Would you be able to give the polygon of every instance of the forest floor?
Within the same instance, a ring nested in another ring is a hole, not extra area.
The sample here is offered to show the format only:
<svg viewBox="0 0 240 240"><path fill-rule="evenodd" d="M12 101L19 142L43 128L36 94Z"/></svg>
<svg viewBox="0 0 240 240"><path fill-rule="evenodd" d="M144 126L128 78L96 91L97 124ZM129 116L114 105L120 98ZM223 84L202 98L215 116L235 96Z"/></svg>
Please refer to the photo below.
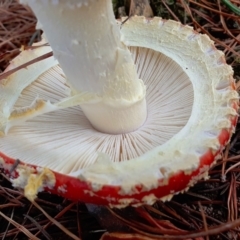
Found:
<svg viewBox="0 0 240 240"><path fill-rule="evenodd" d="M240 121L231 141L215 166L210 170L209 179L200 181L186 193L177 195L169 202L163 202L159 201L152 206L144 206L137 208L130 207L119 210L76 202L72 202L66 199L41 192L35 202L31 203L24 196L22 191L13 188L5 175L0 174L0 238L5 240L28 239L49 239L59 240L75 239L92 240L101 238L102 234L108 232L103 239L140 239L144 240L163 239L185 239L199 240L208 239L229 240L240 239L240 134ZM212 1L206 0L152 0L149 5L146 0L116 1L112 2L117 17L126 15L130 17L135 14L143 14L149 18L153 15L168 19L173 19L192 26L200 33L208 34L215 43L217 48L224 52L228 63L234 70L234 76L237 82L237 89L240 89L240 5L239 0L225 1L216 0ZM0 4L0 73L4 71L12 59L20 53L22 46L30 46L34 42L40 40L42 31L36 30L36 19L30 9L21 5L16 0L2 0Z"/></svg>

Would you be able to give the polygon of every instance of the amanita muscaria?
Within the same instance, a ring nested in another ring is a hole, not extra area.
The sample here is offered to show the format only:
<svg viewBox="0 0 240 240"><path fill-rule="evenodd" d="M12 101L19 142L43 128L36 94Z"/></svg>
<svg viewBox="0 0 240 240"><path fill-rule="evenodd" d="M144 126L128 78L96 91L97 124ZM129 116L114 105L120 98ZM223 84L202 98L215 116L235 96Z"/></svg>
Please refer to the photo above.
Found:
<svg viewBox="0 0 240 240"><path fill-rule="evenodd" d="M207 176L208 169L215 161L229 140L237 122L238 96L236 90L231 67L226 64L223 53L217 50L208 36L199 34L190 27L171 20L166 21L160 18L146 19L142 17L131 17L122 27L115 21L110 0L35 1L27 0L21 2L29 4L40 21L51 47L46 46L24 51L13 60L6 71L53 50L54 56L31 65L16 72L0 82L0 129L2 133L0 140L0 166L10 176L14 186L24 188L26 196L32 200L39 191L46 190L74 200L121 207L128 205L153 204L157 199L168 200L175 194L187 189L199 179ZM14 169L17 158L21 161Z"/></svg>

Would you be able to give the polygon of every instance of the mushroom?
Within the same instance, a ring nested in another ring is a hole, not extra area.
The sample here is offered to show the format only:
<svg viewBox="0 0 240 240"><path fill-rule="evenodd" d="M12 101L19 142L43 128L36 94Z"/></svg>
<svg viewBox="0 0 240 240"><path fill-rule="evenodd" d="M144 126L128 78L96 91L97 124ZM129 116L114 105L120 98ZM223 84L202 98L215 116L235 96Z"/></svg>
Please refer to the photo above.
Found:
<svg viewBox="0 0 240 240"><path fill-rule="evenodd" d="M231 67L226 64L223 53L217 50L207 35L198 34L190 27L174 21L159 18L147 19L143 17L132 17L121 26L113 17L111 1L107 0L95 1L42 1L27 0L22 2L29 4L36 14L42 25L51 47L45 45L22 51L11 63L6 72L35 58L53 50L54 56L38 62L17 71L0 81L0 129L2 133L0 140L0 166L10 177L14 187L23 188L26 196L32 201L39 192L44 190L75 200L118 207L123 207L129 205L152 204L158 199L169 200L173 195L186 190L200 179L207 176L208 170L215 162L233 133L237 120L238 99Z"/></svg>

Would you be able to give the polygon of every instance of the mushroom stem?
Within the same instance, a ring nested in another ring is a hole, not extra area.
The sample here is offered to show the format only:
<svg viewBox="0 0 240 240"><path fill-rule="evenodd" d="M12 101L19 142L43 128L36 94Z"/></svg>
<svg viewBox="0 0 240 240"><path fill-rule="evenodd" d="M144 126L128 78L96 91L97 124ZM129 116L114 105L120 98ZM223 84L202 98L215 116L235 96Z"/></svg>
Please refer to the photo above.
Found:
<svg viewBox="0 0 240 240"><path fill-rule="evenodd" d="M147 114L145 96L145 87L142 81L138 77L131 54L127 47L121 42L120 29L116 22L112 8L112 2L109 0L74 0L70 1L60 0L56 1L32 0L22 0L23 3L27 3L33 10L39 20L56 57L60 64L66 76L74 94L81 92L90 92L95 94L102 99L96 103L82 104L81 106L86 116L94 127L100 131L114 134L128 132L135 130L144 123Z"/></svg>

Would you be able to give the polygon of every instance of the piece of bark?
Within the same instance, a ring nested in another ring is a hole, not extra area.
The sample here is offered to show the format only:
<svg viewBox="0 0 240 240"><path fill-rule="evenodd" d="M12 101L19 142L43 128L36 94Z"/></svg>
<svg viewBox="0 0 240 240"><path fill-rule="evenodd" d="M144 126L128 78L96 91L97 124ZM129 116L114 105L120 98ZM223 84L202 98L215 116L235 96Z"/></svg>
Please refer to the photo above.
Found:
<svg viewBox="0 0 240 240"><path fill-rule="evenodd" d="M153 12L149 2L149 0L131 0L130 7L129 16L133 16L136 15L140 16L144 16L148 18L154 17L153 16Z"/></svg>

